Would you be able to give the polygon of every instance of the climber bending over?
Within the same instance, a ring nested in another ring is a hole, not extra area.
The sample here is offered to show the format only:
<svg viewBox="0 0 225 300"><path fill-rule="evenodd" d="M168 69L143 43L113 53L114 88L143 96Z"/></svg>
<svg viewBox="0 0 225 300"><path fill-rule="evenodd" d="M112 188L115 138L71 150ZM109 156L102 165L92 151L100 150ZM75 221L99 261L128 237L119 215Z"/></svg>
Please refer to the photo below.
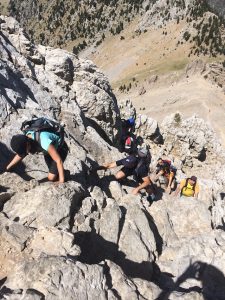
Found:
<svg viewBox="0 0 225 300"><path fill-rule="evenodd" d="M14 157L11 162L7 165L6 170L10 170L14 166L24 159L29 153L34 154L39 152L43 152L45 161L47 165L49 171L48 176L48 181L56 181L59 183L64 183L65 179L63 163L66 158L68 153L68 149L67 145L64 140L62 135L57 133L58 132L53 132L50 121L53 125L53 121L49 120L45 118L39 118L23 123L29 124L23 134L14 135L11 140L11 146L12 150L16 153ZM41 129L45 125L45 130Z"/></svg>
<svg viewBox="0 0 225 300"><path fill-rule="evenodd" d="M155 181L159 180L159 182L165 184L166 186L166 190L169 194L171 192L171 188L172 190L175 186L175 182L176 168L170 163L172 162L168 160L164 160L161 158L159 158L157 162L156 169L156 175L154 179ZM160 181L160 176L163 179L161 180Z"/></svg>
<svg viewBox="0 0 225 300"><path fill-rule="evenodd" d="M115 177L118 181L129 176L133 175L135 179L138 183L139 185L135 188L133 189L132 194L136 195L137 194L143 189L145 189L149 196L148 195L148 200L150 201L155 199L154 191L153 193L154 188L149 176L148 175L148 150L143 148L140 148L137 155L133 154L132 154L125 158L114 162L103 164L103 167L106 169L114 168L120 166L124 166L121 170L116 173Z"/></svg>

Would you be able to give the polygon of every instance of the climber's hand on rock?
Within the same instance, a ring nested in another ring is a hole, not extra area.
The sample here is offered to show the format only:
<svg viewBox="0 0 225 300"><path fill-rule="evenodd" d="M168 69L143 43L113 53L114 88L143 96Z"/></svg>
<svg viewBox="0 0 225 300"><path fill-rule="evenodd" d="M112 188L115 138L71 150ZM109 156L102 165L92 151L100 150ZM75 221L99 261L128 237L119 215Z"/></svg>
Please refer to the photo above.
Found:
<svg viewBox="0 0 225 300"><path fill-rule="evenodd" d="M62 184L66 182L63 181L55 181L54 184L55 185L57 186Z"/></svg>

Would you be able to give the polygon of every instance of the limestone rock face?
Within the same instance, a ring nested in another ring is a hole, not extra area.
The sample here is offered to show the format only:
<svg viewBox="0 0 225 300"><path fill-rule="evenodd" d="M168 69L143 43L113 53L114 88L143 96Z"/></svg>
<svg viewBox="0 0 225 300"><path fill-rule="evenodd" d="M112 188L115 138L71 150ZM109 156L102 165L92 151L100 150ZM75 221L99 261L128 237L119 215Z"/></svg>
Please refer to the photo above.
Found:
<svg viewBox="0 0 225 300"><path fill-rule="evenodd" d="M69 182L66 187L61 186L49 189L49 184L43 185L38 186L23 193L17 194L12 197L4 206L4 211L10 219L18 219L18 222L32 227L39 228L43 226L47 227L50 226L59 226L62 220L68 219L74 208L77 204L76 201L79 202L83 198L85 193L81 186L77 183L77 188L75 184L74 184L69 187ZM69 223L66 228L69 229ZM31 198L34 200L30 203ZM44 201L47 197L48 201ZM49 215L49 211L53 212Z"/></svg>
<svg viewBox="0 0 225 300"><path fill-rule="evenodd" d="M1 99L0 111L1 159L0 166L2 171L14 155L10 148L11 135L20 133L20 127L22 122L35 116L45 116L55 119L65 125L66 139L70 152L63 166L71 172L67 182L60 185L41 182L47 173L42 154L27 156L20 165L11 172L0 174L0 206L1 210L0 239L1 252L0 267L0 279L7 277L7 281L3 285L1 280L1 298L22 299L57 299L61 298L70 299L78 298L83 299L109 299L127 298L130 291L128 280L132 286L132 293L138 299L140 293L133 282L133 277L138 277L142 281L152 276L152 265L157 251L153 234L147 218L139 206L131 208L121 200L125 193L118 182L112 181L111 183L96 173L92 173L92 167L100 163L121 158L121 154L112 146L120 129L120 114L115 97L112 92L107 79L92 62L78 59L74 54L58 49L33 45L26 37L16 21L11 18L1 17L1 29L0 44L1 54L0 61ZM139 251L132 251L127 238L140 247ZM111 284L110 265L115 281ZM120 273L123 282L118 282L117 277ZM129 224L133 225L133 230L129 231ZM136 209L140 210L139 214L134 213ZM140 234L145 230L145 235Z"/></svg>
<svg viewBox="0 0 225 300"><path fill-rule="evenodd" d="M225 168L224 166L220 168L220 171L216 172L215 173L215 179L216 179L213 183L213 196L212 217L213 227L216 228L223 228L225 212L224 198L225 196L224 189L225 185L225 181L224 174Z"/></svg>
<svg viewBox="0 0 225 300"><path fill-rule="evenodd" d="M167 117L159 128L156 121L144 115L137 116L131 101L121 105L121 113L106 77L89 61L81 60L73 54L59 49L32 45L13 18L0 17L1 34L0 39L0 164L1 171L0 180L0 299L122 299L224 299L225 276L224 192L225 188L224 152L211 128L202 120L195 116L185 120L179 113ZM149 203L144 190L139 195L132 195L133 187L137 187L137 182L130 178L121 182L115 180L115 171L96 170L97 165L125 157L114 147L117 135L121 128L121 118L136 117L136 134L143 138L143 142L151 146L152 168L159 155L169 157L177 167L177 180L190 175L197 175L200 186L199 198L178 198L173 193L169 195L158 189L156 202ZM26 156L21 164L10 172L4 172L5 167L15 154L10 149L10 136L20 133L21 123L34 115L51 117L65 125L66 139L70 151L64 164L67 180L64 184L43 182L48 172L42 154Z"/></svg>
<svg viewBox="0 0 225 300"><path fill-rule="evenodd" d="M200 74L202 74L206 69L206 64L201 60L195 60L195 61L187 65L185 72L186 76L188 76L199 73Z"/></svg>
<svg viewBox="0 0 225 300"><path fill-rule="evenodd" d="M224 157L223 150L212 129L204 121L196 116L189 118L184 120L180 113L176 113L172 115L165 118L160 129L163 137L166 154L176 154L176 157L179 157L182 162L190 167L193 166L195 160L202 162L216 160L220 160L221 157Z"/></svg>
<svg viewBox="0 0 225 300"><path fill-rule="evenodd" d="M12 104L14 104L14 109L30 107L37 108L39 104L45 110L49 112L54 110L55 115L59 111L61 102L66 101L72 105L75 101L75 106L79 105L91 120L96 129L100 132L105 132L104 138L113 141L116 137L119 126L119 111L115 97L112 92L106 77L89 61L78 60L74 54L64 51L41 46L37 47L31 44L25 37L17 22L11 18L2 17L1 22L1 27L2 33L0 47L4 58L1 62L1 64L7 63L2 71L4 87L2 94L3 110L3 117L7 115L7 103L10 99L9 109L12 109ZM9 79L12 83L14 94L8 96L8 93L12 93L11 88L7 89ZM40 56L38 63L32 59L33 55ZM6 48L5 46L7 39L10 43ZM20 75L16 72L21 71ZM25 46L26 50L22 51Z"/></svg>
<svg viewBox="0 0 225 300"><path fill-rule="evenodd" d="M146 115L138 115L136 121L136 130L138 135L145 139L153 139L157 137L158 135L158 126L157 121L151 118Z"/></svg>
<svg viewBox="0 0 225 300"><path fill-rule="evenodd" d="M103 266L94 265L92 266L85 265L79 262L75 263L64 258L56 257L45 257L47 258L42 258L36 262L28 261L18 265L8 281L8 288L15 291L12 296L20 298L28 296L29 294L32 300L32 297L40 296L36 299L55 299L75 299L73 298L82 299L107 299L106 292L107 288L106 279L103 270L104 270Z"/></svg>
<svg viewBox="0 0 225 300"><path fill-rule="evenodd" d="M136 110L134 106L133 105L132 101L129 99L125 100L127 101L122 101L119 105L121 116L121 118L126 119L130 118L131 117L135 118L136 116Z"/></svg>

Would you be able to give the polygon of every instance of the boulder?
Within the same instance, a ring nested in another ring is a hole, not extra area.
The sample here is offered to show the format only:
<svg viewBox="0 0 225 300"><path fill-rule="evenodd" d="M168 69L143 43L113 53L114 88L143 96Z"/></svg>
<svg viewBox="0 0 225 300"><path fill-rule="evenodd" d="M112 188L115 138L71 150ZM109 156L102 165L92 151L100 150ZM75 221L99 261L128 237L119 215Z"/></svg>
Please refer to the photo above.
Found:
<svg viewBox="0 0 225 300"><path fill-rule="evenodd" d="M95 265L91 266L85 265L79 262L73 262L68 259L57 257L47 257L45 258L41 258L37 261L26 261L16 267L15 272L11 273L4 285L8 289L10 289L11 298L15 294L18 299L22 299L25 294L34 296L38 295L46 299L58 299L62 298L67 299L74 299L74 297L78 299L107 299L106 292L108 288L106 282L106 278L104 275L104 270L102 266Z"/></svg>

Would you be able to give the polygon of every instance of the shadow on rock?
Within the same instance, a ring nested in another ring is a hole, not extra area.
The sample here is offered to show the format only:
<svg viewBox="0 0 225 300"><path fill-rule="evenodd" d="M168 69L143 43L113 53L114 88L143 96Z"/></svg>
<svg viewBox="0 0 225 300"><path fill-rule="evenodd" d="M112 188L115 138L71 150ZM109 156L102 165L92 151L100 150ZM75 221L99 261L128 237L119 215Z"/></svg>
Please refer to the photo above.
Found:
<svg viewBox="0 0 225 300"><path fill-rule="evenodd" d="M126 254L118 250L117 244L108 241L93 231L91 232L77 232L75 235L75 242L81 249L81 253L77 260L87 264L97 264L107 259L112 261L121 267L126 276L133 278L139 278L150 281L152 272L152 263L150 262L144 261L140 263L135 262L130 260L126 258Z"/></svg>
<svg viewBox="0 0 225 300"><path fill-rule="evenodd" d="M110 145L112 146L112 141L111 141L106 133L96 121L92 118L93 119L86 117L87 120L90 124L96 131L100 136L103 139Z"/></svg>
<svg viewBox="0 0 225 300"><path fill-rule="evenodd" d="M155 239L157 251L160 256L162 254L163 244L163 240L154 221L154 219L147 211L143 211L145 215L148 220L149 226L150 227Z"/></svg>
<svg viewBox="0 0 225 300"><path fill-rule="evenodd" d="M1 89L1 93L4 97L9 105L17 112L17 109L22 107L21 106L20 102L26 102L27 98L29 97L31 98L33 102L37 103L37 101L34 94L31 90L29 86L27 85L23 79L23 75L22 74L18 72L16 76L11 68L7 66L6 69L8 73L9 75L10 73L10 81L1 74L0 75ZM21 100L14 103L7 94L6 89L11 89L17 93L21 91L21 96L19 100ZM36 77L34 71L30 64L28 64L32 72L33 78L34 80ZM6 41L7 42L9 41L1 32L0 34ZM11 56L9 52L7 51L9 54L9 56Z"/></svg>
<svg viewBox="0 0 225 300"><path fill-rule="evenodd" d="M177 281L173 283L173 288L164 289L156 299L159 300L167 300L173 292L178 292L182 295L187 294L191 292L196 292L203 295L204 299L207 300L211 299L216 300L224 300L225 290L225 277L223 273L218 269L214 266L200 261L196 261L196 262L190 265L182 275L178 277ZM181 287L180 285L189 279L195 279L201 282L202 287L196 286L192 286L188 288Z"/></svg>
<svg viewBox="0 0 225 300"><path fill-rule="evenodd" d="M153 183L154 187L155 198L154 202L161 200L162 200L163 196L163 195L165 191L164 189L158 186L155 186Z"/></svg>
<svg viewBox="0 0 225 300"><path fill-rule="evenodd" d="M15 153L14 153L10 150L8 148L4 143L0 142L0 158L1 156L0 164L0 168L1 170L5 170L7 165L12 159L15 155ZM14 167L13 166L12 172L16 173L18 175L26 181L33 179L33 177L32 177L26 173L25 169L26 167L24 163L22 162L19 163L19 164Z"/></svg>
<svg viewBox="0 0 225 300"><path fill-rule="evenodd" d="M225 198L225 193L221 192L223 193L220 193L221 199L224 200Z"/></svg>

